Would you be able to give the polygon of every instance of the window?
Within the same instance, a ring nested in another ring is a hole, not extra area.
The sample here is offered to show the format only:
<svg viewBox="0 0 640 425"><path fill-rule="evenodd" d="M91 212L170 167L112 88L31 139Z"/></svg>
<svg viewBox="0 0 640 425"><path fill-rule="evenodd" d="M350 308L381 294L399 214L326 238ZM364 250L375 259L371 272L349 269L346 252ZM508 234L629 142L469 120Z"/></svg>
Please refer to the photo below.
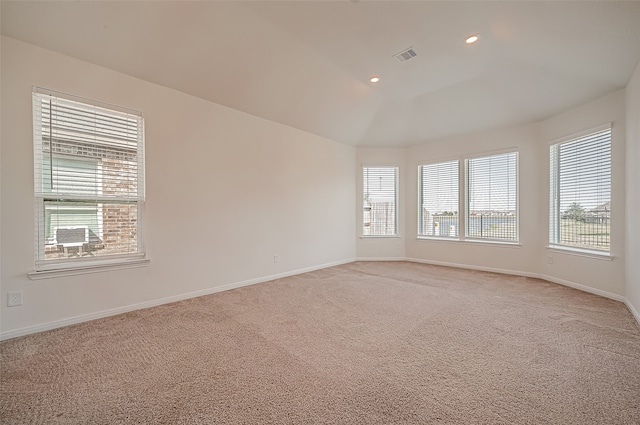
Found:
<svg viewBox="0 0 640 425"><path fill-rule="evenodd" d="M141 113L100 104L39 88L33 89L34 156L36 222L36 270L48 270L90 259L144 256L140 228L144 189L144 160L143 119Z"/></svg>
<svg viewBox="0 0 640 425"><path fill-rule="evenodd" d="M444 162L419 166L419 224L418 235L433 237L459 237L459 229L458 211L459 207L459 160Z"/></svg>
<svg viewBox="0 0 640 425"><path fill-rule="evenodd" d="M506 153L467 159L466 164L467 187L466 198L466 238L477 239L513 242L518 242L517 181L517 152Z"/></svg>
<svg viewBox="0 0 640 425"><path fill-rule="evenodd" d="M397 189L398 167L363 167L363 236L398 236L397 221Z"/></svg>
<svg viewBox="0 0 640 425"><path fill-rule="evenodd" d="M611 126L606 127L583 136L552 145L550 151L550 244L581 249L604 251L608 252L610 247L611 179Z"/></svg>

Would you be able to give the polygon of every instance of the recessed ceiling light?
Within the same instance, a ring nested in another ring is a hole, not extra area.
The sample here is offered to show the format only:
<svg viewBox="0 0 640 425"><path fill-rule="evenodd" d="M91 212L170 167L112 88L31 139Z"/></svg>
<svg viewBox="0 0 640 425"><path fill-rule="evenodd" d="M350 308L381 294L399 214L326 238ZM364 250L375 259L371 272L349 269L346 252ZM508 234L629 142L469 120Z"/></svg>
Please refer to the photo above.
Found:
<svg viewBox="0 0 640 425"><path fill-rule="evenodd" d="M468 44L473 44L478 41L479 37L479 35L477 34L473 34L465 39L465 43Z"/></svg>
<svg viewBox="0 0 640 425"><path fill-rule="evenodd" d="M379 82L380 80L380 78L379 77L375 77L375 76L371 78L370 81L370 82L375 83Z"/></svg>

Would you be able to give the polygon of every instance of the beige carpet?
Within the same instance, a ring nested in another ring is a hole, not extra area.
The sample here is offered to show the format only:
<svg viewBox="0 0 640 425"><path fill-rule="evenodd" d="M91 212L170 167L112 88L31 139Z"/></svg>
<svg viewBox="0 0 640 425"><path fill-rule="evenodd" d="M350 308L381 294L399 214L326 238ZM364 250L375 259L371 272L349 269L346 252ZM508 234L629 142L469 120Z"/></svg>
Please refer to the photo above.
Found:
<svg viewBox="0 0 640 425"><path fill-rule="evenodd" d="M1 378L0 423L8 424L395 424L640 424L640 327L623 304L540 280L411 263L371 263L359 262L1 342Z"/></svg>

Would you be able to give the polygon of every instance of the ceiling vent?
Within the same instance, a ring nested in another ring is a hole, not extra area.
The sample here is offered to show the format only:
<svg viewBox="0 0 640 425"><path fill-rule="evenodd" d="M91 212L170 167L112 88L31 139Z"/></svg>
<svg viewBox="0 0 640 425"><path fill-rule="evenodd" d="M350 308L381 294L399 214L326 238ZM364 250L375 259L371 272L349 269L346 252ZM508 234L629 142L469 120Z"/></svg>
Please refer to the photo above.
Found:
<svg viewBox="0 0 640 425"><path fill-rule="evenodd" d="M403 51L394 55L394 56L399 62L403 62L408 60L416 56L417 55L415 51L411 46L410 48L406 49Z"/></svg>

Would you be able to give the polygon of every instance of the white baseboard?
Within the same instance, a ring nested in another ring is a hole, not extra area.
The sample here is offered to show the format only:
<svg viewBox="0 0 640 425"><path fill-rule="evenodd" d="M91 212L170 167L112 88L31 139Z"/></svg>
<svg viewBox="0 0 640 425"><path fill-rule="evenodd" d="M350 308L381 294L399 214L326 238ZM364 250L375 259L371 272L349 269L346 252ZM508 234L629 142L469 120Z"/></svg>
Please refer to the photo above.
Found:
<svg viewBox="0 0 640 425"><path fill-rule="evenodd" d="M0 332L0 341L71 325L133 311L157 306L187 299L211 294L251 285L309 272L326 268L354 262L356 259L348 259L290 271L262 277L218 286L158 299L143 302L97 312L54 321L10 331Z"/></svg>
<svg viewBox="0 0 640 425"><path fill-rule="evenodd" d="M617 294L593 288L573 282L546 275L513 270L420 259L403 257L378 257L374 258L360 257L357 258L333 262L243 281L153 300L121 307L59 320L6 332L0 332L0 341L97 319L133 311L206 295L278 279L357 261L403 261L483 271L526 277L537 278L622 302L626 305L636 320L640 325L640 314L626 298Z"/></svg>
<svg viewBox="0 0 640 425"><path fill-rule="evenodd" d="M613 293L593 288L570 281L569 281L551 276L540 274L538 278L569 287L597 295L607 298L622 302L626 304L627 302L626 297Z"/></svg>
<svg viewBox="0 0 640 425"><path fill-rule="evenodd" d="M632 314L638 323L639 325L640 323L640 314L631 303L628 299L625 299L625 304Z"/></svg>
<svg viewBox="0 0 640 425"><path fill-rule="evenodd" d="M624 303L640 325L640 315L628 299L621 295L598 289L590 287L570 281L543 274L504 269L470 265L455 263L427 260L414 258L406 258L405 261L427 264L468 269L491 272L526 277L536 278L569 287ZM396 258L392 261L398 261Z"/></svg>
<svg viewBox="0 0 640 425"><path fill-rule="evenodd" d="M513 270L489 267L488 267L447 262L436 261L413 258L407 258L406 261L418 263L451 267L474 270L490 272L511 275L536 278L540 278L538 274Z"/></svg>
<svg viewBox="0 0 640 425"><path fill-rule="evenodd" d="M409 259L405 257L359 257L354 260L356 261L371 262L384 261L409 261Z"/></svg>

